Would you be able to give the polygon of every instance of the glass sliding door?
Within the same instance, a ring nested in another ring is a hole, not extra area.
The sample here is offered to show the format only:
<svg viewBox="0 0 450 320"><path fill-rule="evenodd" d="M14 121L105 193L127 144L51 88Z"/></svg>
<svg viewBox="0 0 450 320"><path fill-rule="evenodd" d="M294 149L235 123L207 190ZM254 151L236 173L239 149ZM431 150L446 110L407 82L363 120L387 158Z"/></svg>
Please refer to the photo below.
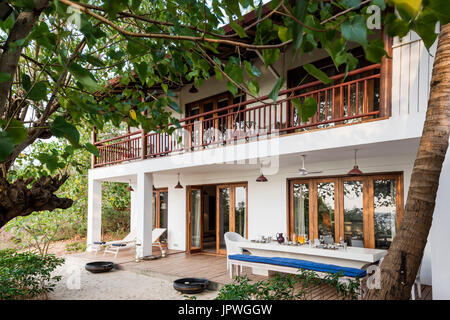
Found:
<svg viewBox="0 0 450 320"><path fill-rule="evenodd" d="M160 192L159 193L159 225L158 223L159 228L165 228L166 232L161 236L160 240L166 241L168 232L167 233L168 227L168 192L166 191L162 191Z"/></svg>
<svg viewBox="0 0 450 320"><path fill-rule="evenodd" d="M154 189L152 196L153 217L152 218L152 229L159 228L163 228L168 229L168 192L166 187L161 189ZM167 232L165 232L159 240L163 241L167 241Z"/></svg>
<svg viewBox="0 0 450 320"><path fill-rule="evenodd" d="M217 241L218 245L217 249L218 253L226 251L226 248L224 236L225 233L231 231L230 228L231 194L231 188L227 187L218 187L217 192L217 198L218 200L217 207L218 205L217 212L218 215L216 220L218 223L216 228L219 240Z"/></svg>
<svg viewBox="0 0 450 320"><path fill-rule="evenodd" d="M307 234L310 238L309 231L310 228L309 223L309 184L305 183L292 183L291 188L293 193L293 197L291 197L292 217L291 219L292 223L291 230L297 235ZM291 237L293 235L288 235Z"/></svg>
<svg viewBox="0 0 450 320"><path fill-rule="evenodd" d="M153 192L152 195L152 208L153 212L152 219L152 230L156 228L156 224L157 208L157 196L155 192Z"/></svg>
<svg viewBox="0 0 450 320"><path fill-rule="evenodd" d="M345 240L349 246L364 247L364 236L363 213L363 182L358 180L352 180L343 182L344 190L344 236Z"/></svg>
<svg viewBox="0 0 450 320"><path fill-rule="evenodd" d="M229 231L239 233L242 237L247 237L247 186L243 184L229 184L225 185L217 185L217 215L216 219L217 223L217 253L222 254L226 254L226 248L224 234Z"/></svg>
<svg viewBox="0 0 450 320"><path fill-rule="evenodd" d="M326 244L332 244L336 241L335 232L335 182L317 182L317 192L318 224L318 232L319 238L322 238Z"/></svg>
<svg viewBox="0 0 450 320"><path fill-rule="evenodd" d="M235 232L238 233L245 238L247 237L246 224L246 188L241 186L242 187L235 187L234 197L235 199L234 203L235 223Z"/></svg>
<svg viewBox="0 0 450 320"><path fill-rule="evenodd" d="M189 188L188 193L188 202L189 208L188 221L189 227L189 245L188 247L190 252L201 251L202 247L202 192L201 188Z"/></svg>
<svg viewBox="0 0 450 320"><path fill-rule="evenodd" d="M397 181L394 179L382 179L378 180L374 180L374 224L375 248L384 249L388 249L396 233L397 209Z"/></svg>

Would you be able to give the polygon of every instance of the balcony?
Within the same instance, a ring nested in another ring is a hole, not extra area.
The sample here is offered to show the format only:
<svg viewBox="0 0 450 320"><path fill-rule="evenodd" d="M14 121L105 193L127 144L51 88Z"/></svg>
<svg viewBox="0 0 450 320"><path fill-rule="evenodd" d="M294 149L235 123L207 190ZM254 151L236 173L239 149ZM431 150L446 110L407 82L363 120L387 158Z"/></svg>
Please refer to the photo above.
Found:
<svg viewBox="0 0 450 320"><path fill-rule="evenodd" d="M279 92L279 96L275 104L268 96L247 101L182 119L179 126L169 125L175 129L170 135L164 130L147 133L141 130L103 141L93 141L100 153L100 157L93 157L92 168L107 166L135 160L166 156L173 154L194 151L223 146L232 143L254 141L276 135L281 135L293 133L300 133L305 131L362 122L384 117L387 113L387 103L381 103L380 92L380 64L374 64L348 73L347 78L343 73L329 78L333 80L333 85L325 85L319 81L312 82ZM308 97L314 97L317 102L317 112L307 121L302 121L291 101L296 98L302 102Z"/></svg>

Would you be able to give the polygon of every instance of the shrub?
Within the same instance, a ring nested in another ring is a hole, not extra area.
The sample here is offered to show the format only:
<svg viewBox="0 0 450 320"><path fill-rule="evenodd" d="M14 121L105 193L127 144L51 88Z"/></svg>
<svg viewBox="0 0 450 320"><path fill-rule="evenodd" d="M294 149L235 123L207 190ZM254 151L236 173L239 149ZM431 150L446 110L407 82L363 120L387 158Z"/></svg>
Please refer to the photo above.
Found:
<svg viewBox="0 0 450 320"><path fill-rule="evenodd" d="M103 208L102 219L102 229L104 234L110 233L117 237L121 237L130 231L130 212L127 210L119 210L109 207Z"/></svg>
<svg viewBox="0 0 450 320"><path fill-rule="evenodd" d="M46 297L47 293L53 291L56 284L61 278L60 276L52 276L51 273L60 265L64 264L64 259L58 258L51 254L43 256L28 252L19 253L14 250L8 249L5 250L0 250L0 300L23 299L35 298L43 295Z"/></svg>
<svg viewBox="0 0 450 320"><path fill-rule="evenodd" d="M79 242L75 242L66 244L66 251L70 253L80 252L84 252L86 249L86 242L84 241L77 241Z"/></svg>
<svg viewBox="0 0 450 320"><path fill-rule="evenodd" d="M301 269L298 274L294 275L290 274L283 274L277 273L274 277L264 280L251 283L247 275L239 277L235 277L233 283L224 285L219 291L216 300L248 300L252 299L261 300L290 300L307 299L308 293L312 293L312 288L323 283L335 288L338 294L345 299L356 299L359 287L359 283L358 279L350 280L346 283L339 282L339 278L343 276L340 273L327 276L323 279L316 278L315 272Z"/></svg>

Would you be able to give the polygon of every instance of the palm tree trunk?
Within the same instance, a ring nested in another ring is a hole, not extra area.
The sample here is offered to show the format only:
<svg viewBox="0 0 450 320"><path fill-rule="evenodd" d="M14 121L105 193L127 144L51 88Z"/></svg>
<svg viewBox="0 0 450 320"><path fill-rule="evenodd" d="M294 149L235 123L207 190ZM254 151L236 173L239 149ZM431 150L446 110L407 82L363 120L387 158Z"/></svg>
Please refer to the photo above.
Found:
<svg viewBox="0 0 450 320"><path fill-rule="evenodd" d="M446 24L441 29L434 63L430 89L430 96L422 135L412 174L404 215L398 231L381 266L381 289L370 289L365 299L409 299L412 286L420 266L432 221L442 165L448 148L450 127L450 24Z"/></svg>

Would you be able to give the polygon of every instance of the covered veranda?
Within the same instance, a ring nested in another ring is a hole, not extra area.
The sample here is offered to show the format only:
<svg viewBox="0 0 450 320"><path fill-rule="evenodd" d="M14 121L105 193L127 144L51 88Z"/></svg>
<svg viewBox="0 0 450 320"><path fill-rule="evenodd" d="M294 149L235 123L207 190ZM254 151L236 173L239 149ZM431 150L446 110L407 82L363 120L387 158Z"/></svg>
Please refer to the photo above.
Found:
<svg viewBox="0 0 450 320"><path fill-rule="evenodd" d="M157 278L167 279L171 281L179 278L188 277L199 277L206 278L212 282L211 289L218 290L222 285L230 283L234 281L229 277L229 273L226 268L226 257L222 256L199 253L193 254L189 254L183 251L169 250L166 257L162 258L158 249L153 249L153 255L160 258L153 260L135 262L135 250L131 249L123 252L116 258L110 254L96 254L87 252L70 255L86 261L94 261L109 260L114 262L119 270L124 270L146 275ZM323 284L311 289L306 296L307 299L316 300L337 300L341 299L333 288ZM432 300L431 286L422 285L422 294L420 299L416 294L416 300ZM244 267L242 275L246 275L253 281L257 281L267 279L267 277L252 274L251 269Z"/></svg>

